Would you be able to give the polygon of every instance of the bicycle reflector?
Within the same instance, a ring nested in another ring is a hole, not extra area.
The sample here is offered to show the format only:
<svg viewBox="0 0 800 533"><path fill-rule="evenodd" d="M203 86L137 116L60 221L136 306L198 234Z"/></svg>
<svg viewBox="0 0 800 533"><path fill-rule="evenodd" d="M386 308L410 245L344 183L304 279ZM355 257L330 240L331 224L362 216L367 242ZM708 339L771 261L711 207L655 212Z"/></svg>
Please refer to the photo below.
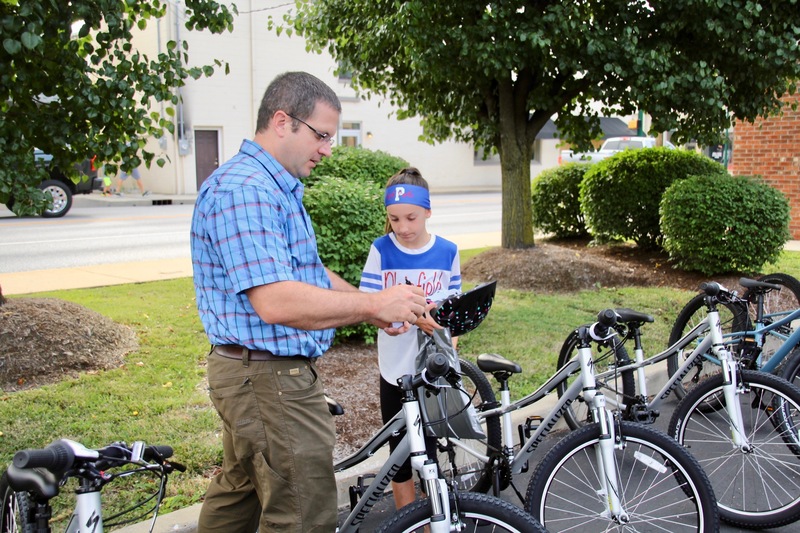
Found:
<svg viewBox="0 0 800 533"><path fill-rule="evenodd" d="M434 320L441 326L449 328L451 335L456 337L473 330L485 319L491 307L495 293L496 281L482 284L466 292L451 296L444 300L432 315Z"/></svg>

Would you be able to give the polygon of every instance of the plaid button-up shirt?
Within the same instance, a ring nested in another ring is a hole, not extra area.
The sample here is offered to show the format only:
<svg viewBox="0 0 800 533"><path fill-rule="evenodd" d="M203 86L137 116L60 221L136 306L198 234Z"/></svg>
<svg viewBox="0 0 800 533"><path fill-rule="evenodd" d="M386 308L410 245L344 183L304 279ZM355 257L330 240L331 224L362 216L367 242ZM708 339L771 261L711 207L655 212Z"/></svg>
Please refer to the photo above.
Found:
<svg viewBox="0 0 800 533"><path fill-rule="evenodd" d="M318 254L315 234L309 217L302 203L304 187L269 154L254 142L245 139L238 154L215 171L205 182L198 193L191 228L191 249L195 289L200 317L211 344L237 344L253 349L268 350L277 355L299 355L318 357L330 347L334 333L333 329L309 331L263 322L243 292L252 287L282 281L300 281L324 288L331 288L331 283Z"/></svg>

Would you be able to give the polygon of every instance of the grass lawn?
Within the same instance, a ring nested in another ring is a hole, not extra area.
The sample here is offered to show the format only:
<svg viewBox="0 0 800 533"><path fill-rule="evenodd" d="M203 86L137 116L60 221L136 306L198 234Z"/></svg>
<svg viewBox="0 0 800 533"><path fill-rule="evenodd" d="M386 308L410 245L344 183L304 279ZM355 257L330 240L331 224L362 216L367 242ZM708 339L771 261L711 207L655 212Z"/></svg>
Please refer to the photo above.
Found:
<svg viewBox="0 0 800 533"><path fill-rule="evenodd" d="M115 370L86 374L35 390L0 394L0 462L8 463L16 450L42 446L64 436L96 448L117 440L129 442L136 440L174 446L176 460L189 466L188 472L171 477L165 512L197 503L204 493L212 467L221 462L220 424L205 391L205 356L209 346L196 312L191 278L164 281L34 294L21 297L52 297L75 302L136 330L141 349L127 356L125 365ZM482 352L496 352L519 363L525 372L511 381L515 398L532 390L552 374L561 344L573 328L593 320L597 312L608 307L628 307L654 315L657 322L644 327L645 352L654 353L665 347L671 324L684 304L693 296L693 292L664 288L609 288L569 294L537 294L499 288L491 314L480 328L460 338L459 351L469 359ZM765 267L765 272L783 272L800 276L800 252L785 252L778 264ZM129 501L138 486L119 491L120 500ZM478 251L462 252L462 262ZM64 505L55 511L64 514Z"/></svg>

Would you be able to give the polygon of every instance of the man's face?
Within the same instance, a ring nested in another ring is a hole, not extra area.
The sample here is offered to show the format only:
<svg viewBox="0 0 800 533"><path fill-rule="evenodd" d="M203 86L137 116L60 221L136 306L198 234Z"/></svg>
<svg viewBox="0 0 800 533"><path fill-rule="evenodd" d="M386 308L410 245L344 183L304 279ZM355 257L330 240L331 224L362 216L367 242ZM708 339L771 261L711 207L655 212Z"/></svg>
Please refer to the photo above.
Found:
<svg viewBox="0 0 800 533"><path fill-rule="evenodd" d="M331 139L336 135L339 119L339 112L325 103L317 103L312 114L301 122L295 132L291 131L292 118L287 116L288 121L285 140L284 158L281 162L288 172L299 179L309 176L312 170L321 159L331 155ZM327 134L326 138L321 139L319 134Z"/></svg>

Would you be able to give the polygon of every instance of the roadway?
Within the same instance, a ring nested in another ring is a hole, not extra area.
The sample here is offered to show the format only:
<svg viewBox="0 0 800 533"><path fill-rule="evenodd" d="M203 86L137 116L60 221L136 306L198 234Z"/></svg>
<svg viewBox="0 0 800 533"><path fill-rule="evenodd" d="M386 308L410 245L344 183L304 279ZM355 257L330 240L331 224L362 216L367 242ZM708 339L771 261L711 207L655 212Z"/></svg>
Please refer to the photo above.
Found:
<svg viewBox="0 0 800 533"><path fill-rule="evenodd" d="M64 218L48 219L36 217L19 218L0 205L0 281L5 295L166 279L191 275L189 233L194 197L153 195L143 198L137 196L109 197L94 194L75 197L73 209ZM433 214L429 222L429 230L453 240L463 249L498 245L500 241L501 209L500 192L476 193L463 194L433 194Z"/></svg>

